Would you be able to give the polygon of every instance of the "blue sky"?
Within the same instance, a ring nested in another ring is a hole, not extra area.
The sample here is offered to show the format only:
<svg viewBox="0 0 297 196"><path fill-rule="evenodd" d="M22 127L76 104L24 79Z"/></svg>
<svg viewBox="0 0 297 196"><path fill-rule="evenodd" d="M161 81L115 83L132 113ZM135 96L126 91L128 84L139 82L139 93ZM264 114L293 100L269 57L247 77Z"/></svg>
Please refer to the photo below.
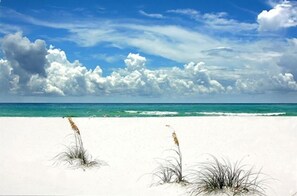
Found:
<svg viewBox="0 0 297 196"><path fill-rule="evenodd" d="M39 102L234 102L297 102L297 1L255 0L212 0L206 1L188 0L138 1L134 0L118 1L107 0L103 1L88 0L82 1L66 1L0 0L0 101Z"/></svg>

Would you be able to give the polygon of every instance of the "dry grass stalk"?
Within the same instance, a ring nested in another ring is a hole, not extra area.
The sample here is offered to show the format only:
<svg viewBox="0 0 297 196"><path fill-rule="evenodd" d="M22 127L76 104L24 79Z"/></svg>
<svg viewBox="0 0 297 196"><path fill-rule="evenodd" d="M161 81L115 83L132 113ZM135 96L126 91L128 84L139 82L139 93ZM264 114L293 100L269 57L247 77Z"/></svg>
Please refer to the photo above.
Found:
<svg viewBox="0 0 297 196"><path fill-rule="evenodd" d="M74 122L71 117L68 117L68 120L70 124L72 129L77 133L80 135L80 132L77 126Z"/></svg>
<svg viewBox="0 0 297 196"><path fill-rule="evenodd" d="M160 185L166 183L179 183L184 184L184 185L188 183L185 179L184 174L183 176L182 157L179 141L177 137L176 132L172 129L170 125L165 126L173 130L172 135L174 142L175 146L176 144L177 149L171 149L170 151L174 153L174 155L169 157L165 159L163 164L159 164L159 167L153 172L153 176L157 178L158 180L157 185Z"/></svg>
<svg viewBox="0 0 297 196"><path fill-rule="evenodd" d="M175 130L172 134L173 140L174 138L174 142L179 148L179 141L175 132Z"/></svg>
<svg viewBox="0 0 297 196"><path fill-rule="evenodd" d="M82 150L80 151L84 151L84 149L83 144L81 136L79 129L70 116L69 118L68 116L68 120L70 124L72 129L74 132L75 140L76 148L78 148Z"/></svg>
<svg viewBox="0 0 297 196"><path fill-rule="evenodd" d="M65 162L76 167L82 167L83 169L89 167L99 166L104 164L104 162L96 160L90 160L92 159L84 148L81 135L78 127L70 117L68 117L68 120L70 124L73 131L74 131L75 145L74 145L67 147L66 151L59 154L54 158L61 162Z"/></svg>
<svg viewBox="0 0 297 196"><path fill-rule="evenodd" d="M179 141L176 134L175 130L169 125L167 125L165 126L169 128L173 131L172 136L175 144L179 147Z"/></svg>

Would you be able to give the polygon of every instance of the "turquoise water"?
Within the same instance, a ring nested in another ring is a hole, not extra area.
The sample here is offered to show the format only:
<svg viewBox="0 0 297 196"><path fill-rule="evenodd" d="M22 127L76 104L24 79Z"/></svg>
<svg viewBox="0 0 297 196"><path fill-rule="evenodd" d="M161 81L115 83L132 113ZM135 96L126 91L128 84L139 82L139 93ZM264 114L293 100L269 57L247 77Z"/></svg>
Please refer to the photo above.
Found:
<svg viewBox="0 0 297 196"><path fill-rule="evenodd" d="M67 116L80 117L147 117L180 116L297 116L297 104L104 104L100 103L93 104L87 103L83 104L47 103L33 103L35 104L27 103L0 103L0 116L5 117L63 117Z"/></svg>

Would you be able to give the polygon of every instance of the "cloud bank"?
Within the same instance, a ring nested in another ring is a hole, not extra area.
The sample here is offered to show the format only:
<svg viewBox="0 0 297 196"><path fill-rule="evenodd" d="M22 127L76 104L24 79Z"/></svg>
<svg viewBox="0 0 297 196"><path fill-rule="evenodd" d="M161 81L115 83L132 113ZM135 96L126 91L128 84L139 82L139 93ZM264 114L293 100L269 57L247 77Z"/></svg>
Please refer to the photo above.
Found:
<svg viewBox="0 0 297 196"><path fill-rule="evenodd" d="M47 48L46 43L42 40L31 41L20 33L6 35L1 41L1 46L4 56L0 61L0 94L30 95L51 96L82 96L86 95L103 96L123 95L132 96L159 97L186 97L199 95L220 94L249 93L263 93L272 91L285 92L297 92L297 84L293 72L294 68L290 67L293 61L285 62L279 61L278 70L263 73L255 72L255 75L239 73L235 78L230 75L224 76L223 72L218 73L203 62L190 62L178 67L162 67L155 69L149 69L147 66L147 59L139 54L129 53L124 62L124 67L116 69L109 75L103 77L103 70L98 66L94 69L89 69L78 61L70 62L67 57L64 51L51 46ZM225 47L219 47L213 50L207 51L211 56L222 52L233 53L233 49ZM297 48L295 44L295 40L290 40L291 46Z"/></svg>
<svg viewBox="0 0 297 196"><path fill-rule="evenodd" d="M178 93L181 95L190 94L218 93L224 91L224 87L217 81L212 79L209 75L202 62L198 63L190 63L181 68L176 67L153 70L146 68L146 58L139 55L130 53L125 60L125 67L112 72L109 76L103 77L101 68L98 65L94 70L88 69L78 61L69 62L64 51L51 47L46 50L44 41L38 40L31 42L20 33L16 33L4 37L2 41L2 50L4 51L5 59L1 59L0 64L1 76L0 74L1 88L1 92L28 95L49 95L68 96L91 95L127 95L150 96L157 96L168 95Z"/></svg>

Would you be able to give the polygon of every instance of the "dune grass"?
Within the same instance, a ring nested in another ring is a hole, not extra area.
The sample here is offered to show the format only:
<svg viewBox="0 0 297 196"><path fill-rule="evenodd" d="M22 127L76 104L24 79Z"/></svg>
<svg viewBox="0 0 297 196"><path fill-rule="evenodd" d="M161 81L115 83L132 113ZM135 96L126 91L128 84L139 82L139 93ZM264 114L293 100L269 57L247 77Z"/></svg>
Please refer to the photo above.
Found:
<svg viewBox="0 0 297 196"><path fill-rule="evenodd" d="M170 149L169 151L173 152L173 155L168 157L167 158L163 160L163 163L159 163L159 167L153 171L153 176L156 180L157 179L156 185L159 185L167 183L177 183L186 184L187 182L183 174L183 166L182 153L181 153L179 141L177 136L175 130L173 130L172 135L173 140L175 145L175 149ZM165 125L170 128L172 128L168 125Z"/></svg>
<svg viewBox="0 0 297 196"><path fill-rule="evenodd" d="M231 164L229 160L223 159L220 162L216 157L212 156L212 161L205 162L198 165L198 169L192 170L191 175L191 185L189 191L191 196L196 196L202 194L224 193L230 195L253 195L264 196L266 187L262 179L262 175L261 171L256 171L252 168L247 168L247 166L240 163L242 162L236 162L235 164Z"/></svg>
<svg viewBox="0 0 297 196"><path fill-rule="evenodd" d="M56 160L60 163L62 162L74 167L88 168L93 167L99 166L104 164L104 162L97 160L92 160L92 157L89 155L84 147L83 142L79 128L77 126L72 119L72 118L69 117L67 118L73 131L74 141L70 146L66 146L66 150L65 151L58 154L55 158L55 160Z"/></svg>
<svg viewBox="0 0 297 196"><path fill-rule="evenodd" d="M153 173L153 178L157 181L152 185L160 185L168 183L177 183L188 186L188 193L192 196L218 194L233 195L231 196L242 195L266 196L265 192L266 186L262 177L263 175L261 170L255 171L253 167L251 168L246 165L244 165L239 161L233 164L227 159L218 160L215 156L211 156L211 160L198 164L193 170L188 170L187 175L184 175L183 170L183 162L182 155L178 138L174 129L171 128L170 125L165 125L172 130L172 137L176 148L168 150L174 154L162 160L162 161Z"/></svg>

